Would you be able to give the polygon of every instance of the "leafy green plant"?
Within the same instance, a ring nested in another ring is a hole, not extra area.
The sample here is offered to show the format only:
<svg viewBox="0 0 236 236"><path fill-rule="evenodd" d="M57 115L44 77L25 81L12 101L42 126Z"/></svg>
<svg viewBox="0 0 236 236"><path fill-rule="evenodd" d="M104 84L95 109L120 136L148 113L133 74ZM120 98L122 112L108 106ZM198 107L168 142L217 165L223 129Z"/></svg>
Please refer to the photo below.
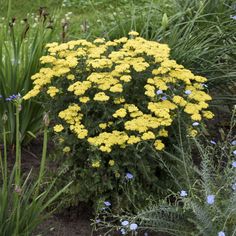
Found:
<svg viewBox="0 0 236 236"><path fill-rule="evenodd" d="M108 210L99 212L96 222L98 226L103 228L107 227L113 230L118 229L124 232L130 231L129 227L130 223L134 222L138 224L140 229L168 233L168 235L217 235L221 236L228 235L236 235L236 228L235 224L236 216L236 137L234 131L236 123L235 117L236 111L235 107L231 122L231 127L228 133L221 132L221 139L217 142L214 140L189 140L189 144L188 148L184 147L180 145L175 147L175 153L171 154L165 151L165 154L177 160L177 164L174 168L166 169L170 172L171 179L176 185L176 189L170 189L170 193L165 199L149 204L146 208L140 209L136 215L129 215L125 214L117 216L113 214ZM165 164L166 155L160 159Z"/></svg>
<svg viewBox="0 0 236 236"><path fill-rule="evenodd" d="M117 196L120 192L125 180L126 172L132 172L140 181L134 188L138 192L146 188L156 194L166 190L160 186L164 176L156 161L152 158L156 150L161 152L168 143L168 132L173 135L171 127L175 127L176 115L180 113L186 125L185 130L187 134L195 136L198 132L191 123L213 118L213 114L207 110L208 102L211 98L205 90L204 83L207 78L196 76L173 60L169 60L169 49L167 45L146 40L138 36L138 32L130 32L130 39L125 37L112 41L107 41L99 38L91 42L84 40L75 40L60 44L56 43L47 44L49 54L40 59L45 66L32 77L34 86L23 98L27 100L37 96L46 105L53 115L55 123L53 130L57 134L56 141L59 145L60 150L64 152L67 159L67 172L70 177L76 179L74 188L72 191L78 200L88 200L92 199L96 202L97 198L104 197L117 199L118 204L125 202ZM160 183L158 187L152 184L158 179ZM148 194L144 194L143 198L145 203Z"/></svg>
<svg viewBox="0 0 236 236"><path fill-rule="evenodd" d="M0 36L0 93L1 97L0 104L0 116L2 116L5 112L9 117L5 125L5 127L7 134L7 140L8 144L13 144L15 141L16 133L15 135L16 125L15 120L13 115L14 111L14 106L8 101L12 95L23 94L30 90L32 86L31 76L40 69L39 59L45 52L44 46L47 42L51 41L54 36L54 25L46 13L42 10L37 18L37 22L33 24L27 19L21 22L17 21L14 17L9 23L6 18L2 24ZM20 115L20 131L21 135L20 140L26 143L33 137L41 127L42 111L41 105L33 101L27 102L23 101L22 103L23 109ZM0 127L1 132L3 127L1 122Z"/></svg>
<svg viewBox="0 0 236 236"><path fill-rule="evenodd" d="M10 235L15 236L21 236L31 235L38 225L44 221L48 217L52 214L53 210L49 212L48 209L51 205L66 189L71 184L68 184L61 189L53 196L49 197L50 192L51 192L56 180L52 181L44 190L41 186L45 170L45 163L47 151L47 139L48 125L49 125L47 116L45 116L44 140L41 164L38 177L36 180L31 175L31 170L25 177L21 171L21 148L19 128L19 116L21 109L21 103L22 99L18 96L12 100L13 105L16 110L16 147L15 164L9 175L8 170L7 150L6 139L6 131L3 132L4 148L4 154L0 153L0 162L1 178L2 185L0 189L0 229L1 235L6 236ZM5 114L3 120L4 126L7 122L7 118Z"/></svg>

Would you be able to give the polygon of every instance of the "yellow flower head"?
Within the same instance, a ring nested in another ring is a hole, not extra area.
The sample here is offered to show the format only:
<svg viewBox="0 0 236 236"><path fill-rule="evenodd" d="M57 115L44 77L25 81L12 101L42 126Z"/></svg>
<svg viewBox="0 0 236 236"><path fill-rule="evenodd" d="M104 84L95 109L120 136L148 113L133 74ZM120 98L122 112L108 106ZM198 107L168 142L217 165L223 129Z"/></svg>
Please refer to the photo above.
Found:
<svg viewBox="0 0 236 236"><path fill-rule="evenodd" d="M60 123L59 125L55 125L53 128L55 132L61 132L64 128Z"/></svg>
<svg viewBox="0 0 236 236"><path fill-rule="evenodd" d="M114 160L109 160L109 163L107 163L111 166L114 166L115 162Z"/></svg>
<svg viewBox="0 0 236 236"><path fill-rule="evenodd" d="M92 167L95 168L99 168L101 165L100 161L96 160L98 161L93 161L92 163Z"/></svg>
<svg viewBox="0 0 236 236"><path fill-rule="evenodd" d="M70 150L71 150L69 146L67 146L63 148L63 152L66 153L70 152Z"/></svg>

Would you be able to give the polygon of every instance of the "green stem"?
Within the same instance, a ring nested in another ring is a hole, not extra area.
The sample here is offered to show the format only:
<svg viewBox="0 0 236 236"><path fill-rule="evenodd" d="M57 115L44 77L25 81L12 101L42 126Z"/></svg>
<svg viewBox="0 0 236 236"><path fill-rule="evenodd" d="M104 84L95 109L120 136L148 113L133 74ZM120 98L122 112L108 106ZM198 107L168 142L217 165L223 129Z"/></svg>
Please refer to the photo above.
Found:
<svg viewBox="0 0 236 236"><path fill-rule="evenodd" d="M191 189L190 179L188 173L187 166L185 158L185 154L182 139L183 141L182 136L180 118L180 113L178 110L178 126L179 136L180 146L182 154L183 161L184 167L185 172L188 184L189 190Z"/></svg>
<svg viewBox="0 0 236 236"><path fill-rule="evenodd" d="M19 187L20 185L21 166L21 152L20 147L21 149L20 142L20 125L19 120L20 106L22 105L18 104L16 106L16 170L15 181L15 185Z"/></svg>
<svg viewBox="0 0 236 236"><path fill-rule="evenodd" d="M9 21L11 10L11 0L8 0L8 4L7 17L8 22Z"/></svg>
<svg viewBox="0 0 236 236"><path fill-rule="evenodd" d="M14 234L14 236L18 236L19 235L19 231L20 213L20 208L21 210L20 201L20 195L17 191L18 187L20 189L21 170L21 154L20 127L19 116L21 108L21 102L20 100L16 102L16 152L15 171L15 187L14 200L14 204L16 211L16 224Z"/></svg>
<svg viewBox="0 0 236 236"><path fill-rule="evenodd" d="M5 123L3 126L3 137L4 151L4 170L5 178L7 181L7 171L8 167L7 162L7 147L6 136Z"/></svg>
<svg viewBox="0 0 236 236"><path fill-rule="evenodd" d="M2 152L0 150L0 165L2 176L3 181L3 185L6 186L7 184L7 150L6 135L6 131L5 127L7 119L7 115L5 114L4 113L2 117L3 137L3 150L4 156L2 156Z"/></svg>
<svg viewBox="0 0 236 236"><path fill-rule="evenodd" d="M0 150L0 167L3 181L4 184L5 182L5 172L4 169L5 171L4 166L2 159L2 154Z"/></svg>
<svg viewBox="0 0 236 236"><path fill-rule="evenodd" d="M38 184L36 192L37 195L38 193L41 181L43 177L45 168L46 157L47 153L47 149L48 135L47 136L48 130L48 125L45 125L44 129L44 133L43 146L42 157L40 167L39 175L38 180Z"/></svg>

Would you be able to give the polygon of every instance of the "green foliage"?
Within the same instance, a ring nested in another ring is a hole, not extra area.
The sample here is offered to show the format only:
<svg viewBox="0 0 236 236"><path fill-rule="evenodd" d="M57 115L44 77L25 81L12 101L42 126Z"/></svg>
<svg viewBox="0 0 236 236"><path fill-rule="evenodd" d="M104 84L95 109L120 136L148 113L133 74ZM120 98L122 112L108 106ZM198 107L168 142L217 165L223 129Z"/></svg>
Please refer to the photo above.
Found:
<svg viewBox="0 0 236 236"><path fill-rule="evenodd" d="M193 140L189 140L189 145L184 148L177 148L176 152L172 156L181 160L177 163L176 170L171 169L171 175L179 190L178 192L170 190L170 194L163 200L159 200L158 203L151 203L146 207L139 210L137 214L133 215L131 214L115 215L109 211L99 211L96 222L94 223L99 227L115 228L129 230L118 222L125 220L138 223L140 229L161 232L165 232L169 235L216 235L220 232L224 232L227 235L236 235L236 228L235 224L236 218L236 163L235 159L236 141L233 131L236 125L235 110L234 110L231 122L231 128L227 134L222 133L221 138L217 143L206 139ZM106 219L113 219L112 224Z"/></svg>
<svg viewBox="0 0 236 236"><path fill-rule="evenodd" d="M8 26L6 18L2 24L0 38L0 92L1 96L0 105L0 116L2 117L5 112L8 117L6 124L6 132L8 133L7 138L8 144L13 144L15 141L15 128L16 126L13 114L14 110L13 104L5 100L13 94L23 94L30 90L32 86L31 76L40 69L39 58L44 54L45 50L44 48L45 44L55 38L54 31L55 24L45 15L41 12L37 19L37 22L32 23L31 21L26 19L20 23L19 21L12 19ZM33 138L41 126L42 114L42 107L34 101L22 103L23 109L20 115L20 125L21 141L26 143ZM1 122L0 127L1 132L3 129L2 124Z"/></svg>
<svg viewBox="0 0 236 236"><path fill-rule="evenodd" d="M90 158L94 158L93 154L100 158L104 158L104 155L92 153L91 152L89 158L85 147L83 148L76 146L74 146L77 151L73 154L65 155L63 159L58 159L58 155L56 154L57 158L53 159L58 163L64 163L59 167L59 171L63 174L59 175L59 180L55 192L69 181L73 181L72 185L67 190L58 201L63 209L64 208L77 205L81 202L90 202L92 207L95 209L99 205L99 201L108 200L112 202L114 211L119 212L122 208L128 210L143 206L154 196L159 197L165 195L167 186L172 186L172 183L166 181L164 176L168 176L162 169L158 167L158 163L154 160L152 156L153 150L149 150L148 145L143 146L144 150L140 153L136 151L135 153L126 151L123 156L117 154L114 158L116 161L115 167L111 167L107 164L102 166L98 169L91 168L89 164ZM129 171L135 178L131 180L127 179L126 175ZM140 154L145 156L147 158L141 158ZM154 185L157 181L159 185ZM131 193L127 195L127 190Z"/></svg>
<svg viewBox="0 0 236 236"><path fill-rule="evenodd" d="M22 236L31 235L38 225L42 223L45 219L51 215L53 211L49 212L48 209L52 204L66 189L71 184L68 184L62 188L55 194L49 198L50 191L51 192L56 180L55 179L46 187L41 188L42 180L44 175L47 145L47 131L48 124L45 120L44 141L43 150L40 169L38 178L34 179L35 177L31 176L31 170L26 176L21 174L21 149L19 129L19 115L21 108L21 98L17 98L12 100L13 105L16 113L16 143L15 164L9 175L8 170L9 163L8 163L6 139L6 131L3 132L4 148L4 156L0 151L0 159L1 181L2 185L0 189L0 231L2 236ZM4 118L5 124L6 120Z"/></svg>

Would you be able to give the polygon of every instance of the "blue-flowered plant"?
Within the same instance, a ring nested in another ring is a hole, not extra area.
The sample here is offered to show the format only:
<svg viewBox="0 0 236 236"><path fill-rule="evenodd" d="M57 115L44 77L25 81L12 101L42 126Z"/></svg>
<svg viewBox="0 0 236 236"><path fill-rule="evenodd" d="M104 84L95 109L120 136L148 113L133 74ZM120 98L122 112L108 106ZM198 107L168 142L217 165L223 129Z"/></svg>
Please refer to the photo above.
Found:
<svg viewBox="0 0 236 236"><path fill-rule="evenodd" d="M234 131L236 123L236 107L231 120L231 127L228 134L221 132L221 137L215 138L209 141L205 138L199 139L189 139L189 146L181 146L181 141L179 147L175 146L175 153L164 153L176 161L176 167L170 169L166 163L166 156L160 156L160 160L170 173L172 180L175 184L176 188L171 189L169 194L165 199L152 202L145 209L139 209L137 214L125 213L121 215L116 215L110 210L98 215L103 220L95 225L120 230L120 234L127 234L130 230L129 226L134 222L140 230L150 230L158 232L164 232L173 235L178 235L229 236L236 236L236 138ZM113 220L107 223L107 219Z"/></svg>

